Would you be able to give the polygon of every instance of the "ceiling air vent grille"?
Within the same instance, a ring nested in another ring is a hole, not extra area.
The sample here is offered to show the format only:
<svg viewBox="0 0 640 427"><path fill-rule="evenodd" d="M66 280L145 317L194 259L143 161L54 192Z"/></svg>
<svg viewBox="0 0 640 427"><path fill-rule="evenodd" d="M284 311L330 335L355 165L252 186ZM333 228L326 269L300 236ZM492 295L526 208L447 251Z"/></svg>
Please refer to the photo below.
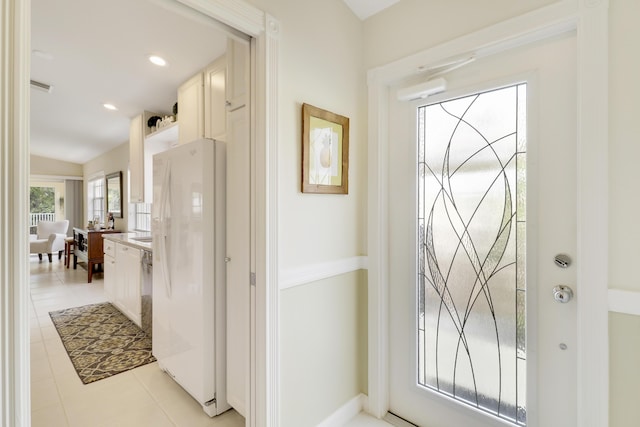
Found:
<svg viewBox="0 0 640 427"><path fill-rule="evenodd" d="M31 87L48 93L51 93L53 89L53 86L40 82L34 80L30 80Z"/></svg>

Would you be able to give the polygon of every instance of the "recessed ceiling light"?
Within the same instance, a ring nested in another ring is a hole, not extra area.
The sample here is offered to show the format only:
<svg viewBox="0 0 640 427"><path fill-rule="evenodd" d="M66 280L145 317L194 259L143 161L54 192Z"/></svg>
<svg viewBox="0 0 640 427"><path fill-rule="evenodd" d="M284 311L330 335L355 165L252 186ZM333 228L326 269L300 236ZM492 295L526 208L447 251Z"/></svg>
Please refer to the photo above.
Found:
<svg viewBox="0 0 640 427"><path fill-rule="evenodd" d="M148 57L149 61L158 66L165 66L167 65L167 61L163 58L159 56L153 55L151 55Z"/></svg>
<svg viewBox="0 0 640 427"><path fill-rule="evenodd" d="M102 105L107 109L113 111L119 110L118 109L118 108L112 104L106 103Z"/></svg>

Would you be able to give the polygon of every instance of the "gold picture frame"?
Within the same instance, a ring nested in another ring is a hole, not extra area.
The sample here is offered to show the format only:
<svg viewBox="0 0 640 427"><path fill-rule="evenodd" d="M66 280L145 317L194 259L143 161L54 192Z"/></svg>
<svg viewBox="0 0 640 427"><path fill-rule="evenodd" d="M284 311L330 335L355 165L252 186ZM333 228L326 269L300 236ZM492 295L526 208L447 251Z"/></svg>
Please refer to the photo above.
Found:
<svg viewBox="0 0 640 427"><path fill-rule="evenodd" d="M349 140L349 118L303 103L302 108L302 193L348 194Z"/></svg>

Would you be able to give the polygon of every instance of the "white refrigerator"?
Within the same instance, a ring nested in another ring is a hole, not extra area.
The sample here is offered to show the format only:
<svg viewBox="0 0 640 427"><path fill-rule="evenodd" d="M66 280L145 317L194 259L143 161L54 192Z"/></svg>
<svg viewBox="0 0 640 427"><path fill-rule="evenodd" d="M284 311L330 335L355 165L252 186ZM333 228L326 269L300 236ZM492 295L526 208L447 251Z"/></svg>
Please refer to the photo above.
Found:
<svg viewBox="0 0 640 427"><path fill-rule="evenodd" d="M209 416L215 416L229 409L226 397L226 331L225 204L226 149L224 143L208 139L202 139L153 155L153 203L152 207L153 265L153 320L152 349L160 367L198 401Z"/></svg>

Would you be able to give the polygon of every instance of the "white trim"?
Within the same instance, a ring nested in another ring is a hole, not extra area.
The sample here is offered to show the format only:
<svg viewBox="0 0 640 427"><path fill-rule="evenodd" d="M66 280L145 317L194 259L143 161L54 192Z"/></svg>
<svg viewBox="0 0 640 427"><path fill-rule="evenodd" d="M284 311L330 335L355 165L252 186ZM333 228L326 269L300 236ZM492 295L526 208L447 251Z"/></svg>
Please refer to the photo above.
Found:
<svg viewBox="0 0 640 427"><path fill-rule="evenodd" d="M576 262L579 299L577 314L577 425L584 427L607 426L609 419L609 352L607 295L608 291L608 182L608 117L609 113L608 88L608 2L604 0L580 0L579 5L579 18L577 36L578 59L577 64L578 115L577 174L578 179L577 198L577 258Z"/></svg>
<svg viewBox="0 0 640 427"><path fill-rule="evenodd" d="M366 406L367 397L363 394L359 394L347 402L328 417L317 425L317 427L340 427L345 425L360 413Z"/></svg>
<svg viewBox="0 0 640 427"><path fill-rule="evenodd" d="M389 257L388 248L389 223L388 200L388 149L389 143L388 126L388 102L389 90L378 70L373 70L368 73L368 97L369 101L368 120L368 180L369 184L368 195L368 255L370 262L368 278L368 379L369 413L377 418L382 418L389 410L388 379L388 298L389 292L388 261Z"/></svg>
<svg viewBox="0 0 640 427"><path fill-rule="evenodd" d="M608 330L607 312L608 232L606 225L608 218L607 134L608 98L608 36L607 32L608 4L606 0L564 0L554 4L467 35L368 72L369 113L368 118L369 143L368 252L370 260L369 279L369 401L371 414L379 418L387 412L389 404L388 389L388 294L389 290L387 242L389 226L386 205L388 190L387 152L389 145L387 103L389 85L416 75L417 67L426 67L470 54L487 55L576 29L578 44L578 75L576 80L579 94L577 123L578 129L578 248L577 261L580 302L578 313L578 426L605 426L608 421Z"/></svg>
<svg viewBox="0 0 640 427"><path fill-rule="evenodd" d="M571 0L564 0L542 8L460 37L369 71L370 77L373 71L376 75L375 79L382 83L390 84L407 77L416 75L421 70L439 66L472 56L476 59L494 54L573 30L576 28L578 19L576 11L575 2Z"/></svg>
<svg viewBox="0 0 640 427"><path fill-rule="evenodd" d="M82 180L85 178L82 176L74 176L52 175L30 175L30 181L60 181L60 182L68 180Z"/></svg>
<svg viewBox="0 0 640 427"><path fill-rule="evenodd" d="M256 249L254 270L257 277L254 289L256 303L252 325L256 332L251 344L255 346L252 379L252 409L255 413L254 422L248 425L258 427L265 426L276 427L280 425L279 291L278 284L278 179L278 91L279 79L278 68L280 24L274 17L266 14L264 20L265 31L256 40L255 58L257 63L266 65L256 70L256 99L255 104L256 154L254 172L255 199Z"/></svg>
<svg viewBox="0 0 640 427"><path fill-rule="evenodd" d="M30 2L21 0L6 0L0 7L0 94L0 382L0 427L16 427L29 426L31 421L30 386L29 291L27 233L29 173L29 115L30 23Z"/></svg>
<svg viewBox="0 0 640 427"><path fill-rule="evenodd" d="M204 14L212 17L237 30L253 37L260 37L265 30L264 23L264 12L243 0L176 0Z"/></svg>
<svg viewBox="0 0 640 427"><path fill-rule="evenodd" d="M616 289L608 289L608 310L611 312L634 315L640 316L640 291L632 291Z"/></svg>
<svg viewBox="0 0 640 427"><path fill-rule="evenodd" d="M367 257L363 256L359 256L343 259L285 269L280 269L280 290L286 289L318 281L324 279L363 269L368 269L368 264Z"/></svg>

